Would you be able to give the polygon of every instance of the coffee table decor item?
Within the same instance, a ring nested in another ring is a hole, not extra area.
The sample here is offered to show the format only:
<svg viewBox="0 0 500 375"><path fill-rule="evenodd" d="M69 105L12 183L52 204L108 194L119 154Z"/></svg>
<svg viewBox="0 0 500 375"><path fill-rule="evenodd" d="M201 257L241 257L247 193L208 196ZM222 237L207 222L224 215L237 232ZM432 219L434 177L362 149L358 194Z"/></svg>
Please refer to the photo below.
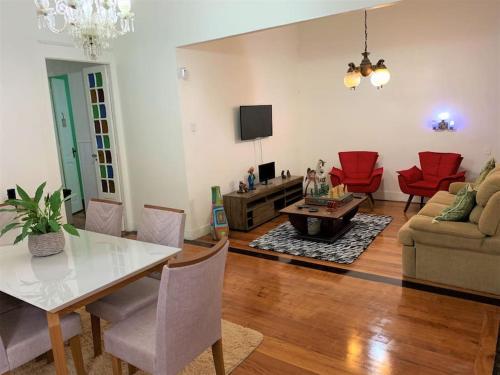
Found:
<svg viewBox="0 0 500 375"><path fill-rule="evenodd" d="M61 188L51 194L46 194L42 201L46 184L44 181L37 189L33 198L28 195L25 190L17 185L17 193L21 199L9 199L4 203L9 207L0 209L0 212L14 212L17 214L13 221L6 225L0 233L0 237L11 230L21 228L21 232L15 239L14 244L18 243L28 236L28 246L29 250L33 256L43 257L59 253L64 250L65 243L64 230L71 235L79 236L78 231L70 224L62 223L61 207L64 201L62 197Z"/></svg>
<svg viewBox="0 0 500 375"><path fill-rule="evenodd" d="M211 190L212 194L212 210L210 220L211 232L213 240L219 240L223 238L229 236L229 228L227 219L219 186L212 186Z"/></svg>
<svg viewBox="0 0 500 375"><path fill-rule="evenodd" d="M268 250L291 255L306 257L338 263L345 264L351 264L364 252L373 241L392 221L393 217L360 213L357 213L351 220L355 225L341 237L332 243L322 242L300 238L298 230L289 222L284 223L250 243L251 247L264 250ZM314 228L315 224L310 227Z"/></svg>

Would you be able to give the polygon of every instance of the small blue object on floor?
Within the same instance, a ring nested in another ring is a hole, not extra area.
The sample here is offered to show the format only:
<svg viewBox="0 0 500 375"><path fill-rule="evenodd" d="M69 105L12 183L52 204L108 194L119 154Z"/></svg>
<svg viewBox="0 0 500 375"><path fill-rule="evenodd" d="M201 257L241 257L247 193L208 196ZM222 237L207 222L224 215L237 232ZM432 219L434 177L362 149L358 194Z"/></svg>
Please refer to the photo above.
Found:
<svg viewBox="0 0 500 375"><path fill-rule="evenodd" d="M353 263L364 251L371 243L389 224L392 220L391 216L374 215L358 213L352 220L354 227L343 236L332 244L300 239L295 238L299 232L288 222L284 223L248 244L252 247L265 250L270 250L291 255L307 257L345 264Z"/></svg>

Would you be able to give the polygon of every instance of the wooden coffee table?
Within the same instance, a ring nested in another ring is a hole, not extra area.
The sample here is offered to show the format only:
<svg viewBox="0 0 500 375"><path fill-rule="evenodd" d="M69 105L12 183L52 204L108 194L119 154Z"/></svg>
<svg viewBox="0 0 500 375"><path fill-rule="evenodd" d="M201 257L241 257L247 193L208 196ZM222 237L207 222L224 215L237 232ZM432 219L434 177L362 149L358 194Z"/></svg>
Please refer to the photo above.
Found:
<svg viewBox="0 0 500 375"><path fill-rule="evenodd" d="M298 238L323 242L330 243L334 242L348 231L355 225L351 220L357 212L360 205L367 200L367 197L355 198L349 202L331 211L325 206L306 205L308 206L299 210L298 206L305 205L304 199L284 208L280 212L288 215L290 222L299 232ZM308 218L314 218L321 219L321 231L316 235L312 235L308 234ZM311 207L319 210L316 212L310 212Z"/></svg>

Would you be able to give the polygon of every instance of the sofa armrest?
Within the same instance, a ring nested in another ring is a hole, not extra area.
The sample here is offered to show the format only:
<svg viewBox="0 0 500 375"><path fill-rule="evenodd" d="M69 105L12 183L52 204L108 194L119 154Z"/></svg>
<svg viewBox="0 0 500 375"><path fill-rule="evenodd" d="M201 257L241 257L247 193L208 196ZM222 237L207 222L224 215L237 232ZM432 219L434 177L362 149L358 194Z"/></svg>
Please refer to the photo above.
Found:
<svg viewBox="0 0 500 375"><path fill-rule="evenodd" d="M452 182L449 187L449 193L456 195L467 183L465 182Z"/></svg>
<svg viewBox="0 0 500 375"><path fill-rule="evenodd" d="M412 231L410 227L410 221L407 221L400 229L398 232L398 239L399 243L405 246L414 246L414 242L412 234Z"/></svg>
<svg viewBox="0 0 500 375"><path fill-rule="evenodd" d="M458 238L480 240L486 236L479 230L477 225L469 222L455 222L447 221L433 222L433 218L431 217L420 215L415 215L410 221L409 227L413 230L422 232L426 232L429 237L433 235L441 235L452 236Z"/></svg>
<svg viewBox="0 0 500 375"><path fill-rule="evenodd" d="M383 175L383 171L384 171L383 167L382 167L375 169L372 173L371 178L375 178L374 177Z"/></svg>

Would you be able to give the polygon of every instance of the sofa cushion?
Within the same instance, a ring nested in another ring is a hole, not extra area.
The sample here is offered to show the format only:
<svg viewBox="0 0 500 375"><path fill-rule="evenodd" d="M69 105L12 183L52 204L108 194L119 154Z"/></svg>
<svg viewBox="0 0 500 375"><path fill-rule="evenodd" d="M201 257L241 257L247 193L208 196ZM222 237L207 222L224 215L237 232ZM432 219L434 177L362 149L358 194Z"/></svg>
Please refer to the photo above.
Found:
<svg viewBox="0 0 500 375"><path fill-rule="evenodd" d="M478 188L476 198L477 203L483 206L483 207L487 205L488 201L492 195L499 191L500 191L500 167L496 167L486 178L481 184Z"/></svg>
<svg viewBox="0 0 500 375"><path fill-rule="evenodd" d="M429 199L428 203L437 203L442 204L448 206L452 204L456 197L456 195L454 194L449 193L445 191L438 191Z"/></svg>
<svg viewBox="0 0 500 375"><path fill-rule="evenodd" d="M500 191L498 191L488 200L488 204L483 209L478 222L478 227L481 232L489 236L500 235Z"/></svg>
<svg viewBox="0 0 500 375"><path fill-rule="evenodd" d="M483 167L479 175L474 182L474 185L476 189L480 186L481 183L485 180L487 176L495 167L495 160L496 159L492 158L491 159L487 161L485 165Z"/></svg>
<svg viewBox="0 0 500 375"><path fill-rule="evenodd" d="M438 203L428 202L419 212L418 214L421 215L428 216L433 218L441 214L441 212L449 206L447 205Z"/></svg>
<svg viewBox="0 0 500 375"><path fill-rule="evenodd" d="M475 201L476 191L471 187L473 186L469 184L457 193L456 197L452 205L444 209L439 215L435 217L434 221L464 221L468 220L470 214L475 205Z"/></svg>
<svg viewBox="0 0 500 375"><path fill-rule="evenodd" d="M471 223L478 224L482 213L484 208L482 206L478 205L476 205L471 212L469 216L469 220Z"/></svg>

